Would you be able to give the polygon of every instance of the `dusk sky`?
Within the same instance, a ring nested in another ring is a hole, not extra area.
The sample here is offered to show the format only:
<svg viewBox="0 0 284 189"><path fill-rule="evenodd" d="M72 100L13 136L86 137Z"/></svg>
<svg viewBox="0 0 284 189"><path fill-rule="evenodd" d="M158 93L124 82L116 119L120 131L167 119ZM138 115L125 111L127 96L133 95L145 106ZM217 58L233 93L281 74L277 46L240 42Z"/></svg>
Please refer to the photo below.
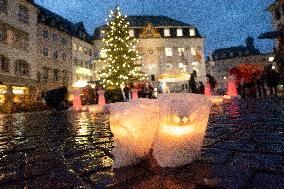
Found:
<svg viewBox="0 0 284 189"><path fill-rule="evenodd" d="M261 40L256 38L260 33L272 30L270 13L265 10L275 0L181 0L177 1L169 0L34 0L39 4L60 15L74 22L83 21L89 34L93 34L94 28L105 23L105 19L109 16L110 10L114 8L116 4L119 4L123 14L130 15L163 15L191 24L197 26L202 36L206 37L205 44L205 50L206 54L214 49L240 45L244 44L245 39L250 35L255 38L256 46L263 52L270 52L273 44L271 40Z"/></svg>

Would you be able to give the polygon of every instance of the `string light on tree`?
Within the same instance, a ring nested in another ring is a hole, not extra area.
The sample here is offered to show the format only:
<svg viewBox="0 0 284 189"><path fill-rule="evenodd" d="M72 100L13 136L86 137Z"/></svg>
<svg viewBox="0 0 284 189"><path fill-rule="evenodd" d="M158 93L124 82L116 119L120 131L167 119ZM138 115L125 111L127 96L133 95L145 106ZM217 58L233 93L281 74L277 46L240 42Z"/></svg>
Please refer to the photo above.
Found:
<svg viewBox="0 0 284 189"><path fill-rule="evenodd" d="M117 7L109 14L110 20L105 22L108 22L104 31L103 46L104 51L105 49L105 58L102 58L103 63L105 66L100 72L100 77L103 79L105 87L116 87L122 84L129 82L141 81L146 80L147 76L146 74L142 72L141 64L137 63L140 58L139 53L136 49L136 45L137 40L134 38L129 36L129 22L126 21L126 16L121 16L119 7Z"/></svg>

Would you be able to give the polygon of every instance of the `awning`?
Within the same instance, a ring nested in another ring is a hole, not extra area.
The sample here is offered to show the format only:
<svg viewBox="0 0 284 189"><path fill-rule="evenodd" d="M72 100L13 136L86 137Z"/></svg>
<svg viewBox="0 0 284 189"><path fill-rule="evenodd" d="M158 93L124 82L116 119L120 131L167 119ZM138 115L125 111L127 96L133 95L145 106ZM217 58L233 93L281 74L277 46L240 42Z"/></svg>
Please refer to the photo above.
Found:
<svg viewBox="0 0 284 189"><path fill-rule="evenodd" d="M190 80L190 74L186 73L163 73L165 74L160 74L158 78L158 81L163 82L177 82L186 81Z"/></svg>
<svg viewBox="0 0 284 189"><path fill-rule="evenodd" d="M260 39L274 39L279 37L283 37L284 39L284 32L282 31L270 31L272 32L267 32L263 33L259 36L257 37Z"/></svg>

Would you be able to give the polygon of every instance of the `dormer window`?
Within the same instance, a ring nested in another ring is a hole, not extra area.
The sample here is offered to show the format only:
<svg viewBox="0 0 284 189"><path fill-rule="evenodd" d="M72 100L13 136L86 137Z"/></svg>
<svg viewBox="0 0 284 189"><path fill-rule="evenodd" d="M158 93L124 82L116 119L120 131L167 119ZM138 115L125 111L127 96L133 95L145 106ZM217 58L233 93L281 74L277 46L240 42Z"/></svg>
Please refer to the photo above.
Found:
<svg viewBox="0 0 284 189"><path fill-rule="evenodd" d="M276 20L279 20L281 18L281 14L279 9L275 9L274 13Z"/></svg>
<svg viewBox="0 0 284 189"><path fill-rule="evenodd" d="M55 26L55 21L53 20L51 20L51 26Z"/></svg>
<svg viewBox="0 0 284 189"><path fill-rule="evenodd" d="M83 31L79 31L79 35L81 38L85 38L85 33Z"/></svg>
<svg viewBox="0 0 284 189"><path fill-rule="evenodd" d="M5 13L7 12L7 0L0 0L0 12Z"/></svg>
<svg viewBox="0 0 284 189"><path fill-rule="evenodd" d="M44 22L46 20L44 15L41 16L41 21Z"/></svg>
<svg viewBox="0 0 284 189"><path fill-rule="evenodd" d="M183 29L177 29L177 36L183 36Z"/></svg>
<svg viewBox="0 0 284 189"><path fill-rule="evenodd" d="M196 35L195 29L193 28L191 28L190 31L190 35L191 37Z"/></svg>
<svg viewBox="0 0 284 189"><path fill-rule="evenodd" d="M170 35L170 29L164 29L164 35L165 37L169 37Z"/></svg>
<svg viewBox="0 0 284 189"><path fill-rule="evenodd" d="M130 37L134 37L134 29L130 29L129 31L129 35Z"/></svg>
<svg viewBox="0 0 284 189"><path fill-rule="evenodd" d="M29 23L29 12L27 8L21 5L19 6L19 10L18 17L20 22L27 24Z"/></svg>

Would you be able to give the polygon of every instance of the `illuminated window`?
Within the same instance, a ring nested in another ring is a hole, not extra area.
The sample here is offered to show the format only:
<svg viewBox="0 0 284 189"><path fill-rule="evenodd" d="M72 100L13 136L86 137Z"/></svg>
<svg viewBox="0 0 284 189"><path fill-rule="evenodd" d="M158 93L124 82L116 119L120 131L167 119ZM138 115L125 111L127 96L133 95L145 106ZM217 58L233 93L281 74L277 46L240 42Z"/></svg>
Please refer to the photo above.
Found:
<svg viewBox="0 0 284 189"><path fill-rule="evenodd" d="M165 48L165 52L166 56L173 56L172 48Z"/></svg>
<svg viewBox="0 0 284 189"><path fill-rule="evenodd" d="M100 36L101 38L105 37L105 31L104 30L100 30Z"/></svg>
<svg viewBox="0 0 284 189"><path fill-rule="evenodd" d="M5 13L7 13L7 0L0 0L0 12Z"/></svg>
<svg viewBox="0 0 284 189"><path fill-rule="evenodd" d="M129 35L130 37L134 37L134 30L132 29L129 30Z"/></svg>
<svg viewBox="0 0 284 189"><path fill-rule="evenodd" d="M274 61L274 57L269 57L269 62L273 62Z"/></svg>
<svg viewBox="0 0 284 189"><path fill-rule="evenodd" d="M107 56L106 51L107 53L106 49L101 49L100 54L101 59L102 58L106 58Z"/></svg>
<svg viewBox="0 0 284 189"><path fill-rule="evenodd" d="M191 53L194 57L196 54L196 48L195 47L191 47Z"/></svg>
<svg viewBox="0 0 284 189"><path fill-rule="evenodd" d="M180 56L184 56L185 49L183 48L178 48L178 55Z"/></svg>
<svg viewBox="0 0 284 189"><path fill-rule="evenodd" d="M196 62L192 62L193 67L194 66L198 65L198 63Z"/></svg>
<svg viewBox="0 0 284 189"><path fill-rule="evenodd" d="M177 36L183 36L183 29L177 29Z"/></svg>
<svg viewBox="0 0 284 189"><path fill-rule="evenodd" d="M19 15L19 21L23 23L28 24L29 22L29 12L27 8L21 5L19 7L19 12L18 17Z"/></svg>
<svg viewBox="0 0 284 189"><path fill-rule="evenodd" d="M196 34L195 29L191 28L190 31L190 36L195 36Z"/></svg>
<svg viewBox="0 0 284 189"><path fill-rule="evenodd" d="M73 43L73 50L76 51L77 49L77 44L75 43Z"/></svg>
<svg viewBox="0 0 284 189"><path fill-rule="evenodd" d="M78 49L79 52L83 52L83 47L81 46L79 46Z"/></svg>
<svg viewBox="0 0 284 189"><path fill-rule="evenodd" d="M183 63L179 63L179 68L183 68L184 66L184 64Z"/></svg>
<svg viewBox="0 0 284 189"><path fill-rule="evenodd" d="M165 37L169 37L170 35L170 29L164 29L164 35Z"/></svg>

